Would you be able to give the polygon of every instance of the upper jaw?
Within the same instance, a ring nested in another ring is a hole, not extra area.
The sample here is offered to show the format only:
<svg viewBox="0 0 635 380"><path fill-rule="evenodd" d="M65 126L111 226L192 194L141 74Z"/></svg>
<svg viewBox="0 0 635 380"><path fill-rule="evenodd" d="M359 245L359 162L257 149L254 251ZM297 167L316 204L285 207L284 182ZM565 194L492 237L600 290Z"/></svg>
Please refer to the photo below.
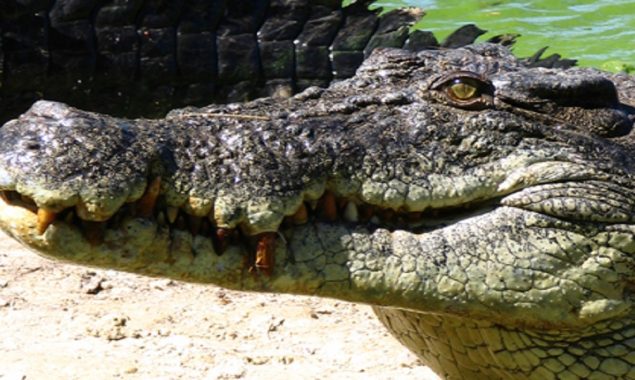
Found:
<svg viewBox="0 0 635 380"><path fill-rule="evenodd" d="M285 204L275 199L256 199L245 207L246 217L233 224L222 223L222 214L230 205L218 205L218 201L194 207L192 201L180 207L171 206L167 201L162 189L160 176L149 182L140 196L124 204L112 214L101 220L86 218L88 211L82 203L74 204L59 210L51 210L24 194L7 189L1 191L5 211L0 217L3 229L29 245L52 256L63 256L70 250L49 243L51 238L58 236L69 246L73 246L84 259L93 260L86 252L99 251L104 245L117 254L109 253L109 257L123 254L136 256L131 251L149 243L158 252L165 251L163 255L151 256L153 260L168 260L175 244L169 240L175 231L182 231L193 238L199 236L209 240L213 251L220 256L229 245L246 242L252 252L273 235L291 232L297 226L323 222L348 228L365 225L369 234L381 228L393 231L400 230L415 234L425 234L475 216L493 211L502 204L532 209L533 205L527 205L522 197L512 195L520 190L560 181L582 181L601 178L592 168L572 163L517 157L495 166L500 170L507 165L510 169L498 172L497 177L492 177L493 168L484 168L481 174L455 178L431 177L431 181L441 187L454 189L443 198L430 198L420 209L396 208L364 202L364 193L343 193L335 186L314 190L309 198L302 198L271 224L260 228L253 221L267 211L265 218L271 218L272 211L266 208L267 204ZM153 243L134 242L144 236L147 241L160 230L166 230L168 238L160 240L169 248L157 249ZM138 230L138 234L123 239L126 229ZM256 255L251 254L248 266L255 268ZM208 213L196 214L203 206ZM441 189L431 188L432 194ZM491 177L484 177L482 173L489 173ZM463 184L461 188L456 187L456 183ZM482 182L484 178L489 178L489 182Z"/></svg>

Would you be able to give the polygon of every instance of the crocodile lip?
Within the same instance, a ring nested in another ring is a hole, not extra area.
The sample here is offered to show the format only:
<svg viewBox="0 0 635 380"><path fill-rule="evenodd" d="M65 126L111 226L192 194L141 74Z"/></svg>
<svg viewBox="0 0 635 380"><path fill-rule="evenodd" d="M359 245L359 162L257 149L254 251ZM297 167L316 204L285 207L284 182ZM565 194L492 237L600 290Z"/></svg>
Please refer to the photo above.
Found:
<svg viewBox="0 0 635 380"><path fill-rule="evenodd" d="M86 243L95 246L104 244L104 235L110 230L122 229L128 219L143 219L152 223L172 237L176 233L188 232L192 237L201 236L210 240L215 254L220 256L231 246L240 246L248 253L245 258L245 266L249 271L270 275L275 264L271 260L271 253L277 237L292 233L293 228L306 224L327 223L348 225L352 228L363 225L370 234L379 227L390 231L403 230L417 234L425 233L448 226L464 219L485 213L494 209L500 204L500 198L476 201L453 207L435 208L414 212L379 207L340 197L327 190L318 200L303 202L295 213L286 217L276 231L262 232L250 235L240 226L233 228L217 226L210 218L191 215L180 209L165 206L165 202L159 193L152 202L148 210L147 195L132 203L124 204L114 215L102 222L90 221L79 218L74 206L55 213L39 208L32 199L15 191L0 191L0 219L4 219L5 229L16 238L30 245L29 240L46 241L48 232L52 226L57 227L64 226L80 233Z"/></svg>

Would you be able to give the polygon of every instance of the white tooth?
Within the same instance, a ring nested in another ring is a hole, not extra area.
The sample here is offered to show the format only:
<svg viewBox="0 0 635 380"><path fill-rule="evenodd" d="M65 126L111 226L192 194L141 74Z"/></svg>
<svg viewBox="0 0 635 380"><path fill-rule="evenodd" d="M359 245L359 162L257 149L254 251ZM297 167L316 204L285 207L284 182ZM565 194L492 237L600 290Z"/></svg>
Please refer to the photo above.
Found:
<svg viewBox="0 0 635 380"><path fill-rule="evenodd" d="M168 206L166 212L167 210L167 217L170 224L172 224L175 222L178 215L178 208L176 207Z"/></svg>
<svg viewBox="0 0 635 380"><path fill-rule="evenodd" d="M343 216L346 221L353 222L358 222L359 218L358 212L358 208L354 202L348 202L346 206L344 211Z"/></svg>

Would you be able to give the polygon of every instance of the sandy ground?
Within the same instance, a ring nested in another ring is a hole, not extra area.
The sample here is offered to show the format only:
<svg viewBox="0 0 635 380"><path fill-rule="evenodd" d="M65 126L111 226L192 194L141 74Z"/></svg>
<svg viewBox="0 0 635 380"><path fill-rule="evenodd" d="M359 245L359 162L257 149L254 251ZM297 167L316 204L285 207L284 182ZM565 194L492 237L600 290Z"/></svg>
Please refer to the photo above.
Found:
<svg viewBox="0 0 635 380"><path fill-rule="evenodd" d="M432 372L387 333L367 306L317 298L233 292L210 286L194 285L115 272L90 269L53 262L39 257L0 233L0 379L325 379L436 379Z"/></svg>

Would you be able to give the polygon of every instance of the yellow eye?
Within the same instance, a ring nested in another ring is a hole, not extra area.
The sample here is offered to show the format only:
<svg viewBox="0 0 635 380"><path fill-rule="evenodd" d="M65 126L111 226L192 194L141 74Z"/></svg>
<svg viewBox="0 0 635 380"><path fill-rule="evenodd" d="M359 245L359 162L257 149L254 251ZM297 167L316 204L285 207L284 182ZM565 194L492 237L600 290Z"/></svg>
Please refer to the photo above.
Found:
<svg viewBox="0 0 635 380"><path fill-rule="evenodd" d="M460 79L456 79L452 85L448 89L448 94L455 99L464 101L472 99L479 96L479 89L474 85L465 81Z"/></svg>
<svg viewBox="0 0 635 380"><path fill-rule="evenodd" d="M495 89L492 84L484 75L467 71L457 71L439 77L430 84L428 88L429 94L442 102L455 107L470 110L479 110L494 106L493 105Z"/></svg>

